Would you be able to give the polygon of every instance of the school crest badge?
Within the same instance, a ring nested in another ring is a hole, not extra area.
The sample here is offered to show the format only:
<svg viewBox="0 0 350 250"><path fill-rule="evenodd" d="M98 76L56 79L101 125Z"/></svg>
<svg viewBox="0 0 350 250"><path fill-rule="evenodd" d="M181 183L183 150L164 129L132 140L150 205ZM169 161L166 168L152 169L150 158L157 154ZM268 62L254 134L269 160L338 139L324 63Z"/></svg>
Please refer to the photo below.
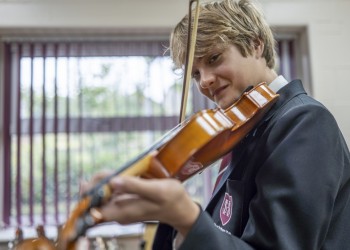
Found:
<svg viewBox="0 0 350 250"><path fill-rule="evenodd" d="M232 213L232 196L227 193L226 192L221 206L220 213L220 219L223 226L227 224L230 221Z"/></svg>

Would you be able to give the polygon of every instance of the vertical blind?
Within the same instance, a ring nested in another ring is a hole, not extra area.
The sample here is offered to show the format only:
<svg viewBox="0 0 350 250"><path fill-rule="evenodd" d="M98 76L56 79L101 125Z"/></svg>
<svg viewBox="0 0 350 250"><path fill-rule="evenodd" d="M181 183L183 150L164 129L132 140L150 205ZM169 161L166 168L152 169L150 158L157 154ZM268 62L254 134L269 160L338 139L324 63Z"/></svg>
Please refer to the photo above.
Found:
<svg viewBox="0 0 350 250"><path fill-rule="evenodd" d="M92 43L69 43L13 42L5 44L5 60L6 70L4 91L6 92L4 102L4 162L5 166L4 201L4 223L8 225L59 224L67 217L73 200L77 198L79 181L86 174L84 164L88 161L96 161L93 156L99 144L93 141L102 141L109 144L108 151L122 146L128 140L130 150L136 153L155 137L175 125L177 120L174 110L162 109L162 105L156 105L140 99L148 97L140 94L132 99L129 95L123 99L131 105L115 106L109 109L109 113L96 106L94 98L107 97L94 92L103 91L98 84L87 87L87 74L80 71L89 69L83 66L96 58L102 61L109 57L108 64L96 64L102 71L117 58L123 68L128 61L121 58L145 57L145 60L161 61L164 56L166 41L145 42L125 41L126 42ZM132 154L124 155L123 159L116 159L107 165L115 167ZM148 105L147 114L140 108L135 107L138 103ZM141 83L146 86L136 90L147 92L147 83ZM161 74L165 63L160 62L158 67ZM135 61L135 69L131 69L137 73L139 67ZM172 97L173 101L178 98L175 91ZM109 141L110 134L116 135ZM110 103L114 101L109 94ZM97 165L89 164L92 169ZM96 77L98 83L102 80Z"/></svg>

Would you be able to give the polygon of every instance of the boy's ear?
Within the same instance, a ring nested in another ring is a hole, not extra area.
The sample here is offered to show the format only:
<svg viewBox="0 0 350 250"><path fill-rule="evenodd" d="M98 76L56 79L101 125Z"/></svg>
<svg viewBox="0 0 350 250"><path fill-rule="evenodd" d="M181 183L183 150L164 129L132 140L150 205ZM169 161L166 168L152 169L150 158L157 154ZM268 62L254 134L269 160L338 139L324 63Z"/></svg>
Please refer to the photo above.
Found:
<svg viewBox="0 0 350 250"><path fill-rule="evenodd" d="M258 58L262 56L264 49L264 43L259 39L258 39L254 41L254 45L253 45L255 56Z"/></svg>

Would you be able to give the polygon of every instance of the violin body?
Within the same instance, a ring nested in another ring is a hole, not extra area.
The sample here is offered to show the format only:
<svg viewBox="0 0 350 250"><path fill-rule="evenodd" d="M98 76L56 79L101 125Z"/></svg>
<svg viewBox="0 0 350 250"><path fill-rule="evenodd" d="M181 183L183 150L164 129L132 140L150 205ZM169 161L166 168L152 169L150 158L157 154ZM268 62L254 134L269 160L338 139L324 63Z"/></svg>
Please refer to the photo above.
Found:
<svg viewBox="0 0 350 250"><path fill-rule="evenodd" d="M162 164L164 168L161 172L167 175L157 176L153 173L161 171L154 171L151 167L150 173L146 172L143 176L155 178L175 178L184 181L197 172L201 170L216 158L209 154L216 154L215 150L210 150L210 148L221 148L222 142L227 140L230 136L232 127L232 121L219 109L216 110L204 110L194 115L178 133L171 141L158 150L158 154L154 157ZM205 150L207 157L202 154Z"/></svg>
<svg viewBox="0 0 350 250"><path fill-rule="evenodd" d="M202 111L194 115L190 120L171 141L162 147L156 157L161 162L165 169L153 171L157 173L167 173L162 175L150 175L154 178L175 178L184 181L205 168L226 154L252 130L277 100L278 96L263 83L260 83L254 88L244 93L238 101L225 110L218 109L216 110L208 110ZM146 176L153 173L151 168L151 173L144 174Z"/></svg>
<svg viewBox="0 0 350 250"><path fill-rule="evenodd" d="M56 248L54 242L50 240L46 237L44 227L40 225L36 228L38 238L33 238L23 239L23 233L22 229L18 228L17 227L16 233L14 249L19 250L55 250Z"/></svg>
<svg viewBox="0 0 350 250"><path fill-rule="evenodd" d="M26 239L19 243L15 248L17 250L55 250L56 248L53 242L50 240L44 237L37 237L39 238L34 238Z"/></svg>

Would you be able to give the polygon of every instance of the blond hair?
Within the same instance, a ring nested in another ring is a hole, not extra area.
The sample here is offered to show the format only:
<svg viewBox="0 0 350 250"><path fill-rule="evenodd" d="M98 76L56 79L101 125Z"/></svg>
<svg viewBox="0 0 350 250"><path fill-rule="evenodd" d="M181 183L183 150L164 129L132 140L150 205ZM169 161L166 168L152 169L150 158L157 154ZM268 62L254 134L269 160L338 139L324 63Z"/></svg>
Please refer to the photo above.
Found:
<svg viewBox="0 0 350 250"><path fill-rule="evenodd" d="M202 4L200 7L200 13L198 21L198 27L195 53L195 57L199 58L204 56L215 47L221 46L224 48L229 45L234 45L240 50L241 54L245 57L252 54L254 45L261 42L264 44L263 56L269 68L273 69L275 65L275 41L272 32L265 19L261 11L249 0L241 0L237 2L233 0L222 0L224 1ZM187 36L188 30L188 15L186 15L177 25L171 34L170 45L170 53L176 67L180 68L185 64Z"/></svg>

